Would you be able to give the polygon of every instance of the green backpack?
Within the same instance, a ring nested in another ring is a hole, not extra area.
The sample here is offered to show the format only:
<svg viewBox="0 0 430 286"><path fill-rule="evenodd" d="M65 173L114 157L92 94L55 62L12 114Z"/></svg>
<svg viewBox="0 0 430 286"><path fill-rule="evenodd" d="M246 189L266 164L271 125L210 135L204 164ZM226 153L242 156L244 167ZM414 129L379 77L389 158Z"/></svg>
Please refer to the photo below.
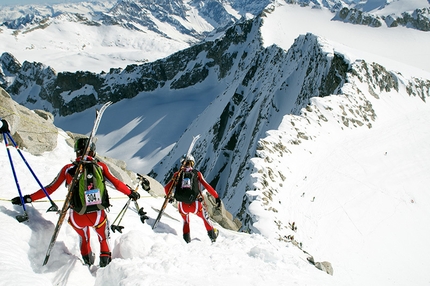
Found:
<svg viewBox="0 0 430 286"><path fill-rule="evenodd" d="M83 171L80 177L76 183L72 192L71 207L80 215L105 209L110 206L109 198L105 183L105 179L103 175L103 170L97 163L97 161L87 161L83 162Z"/></svg>

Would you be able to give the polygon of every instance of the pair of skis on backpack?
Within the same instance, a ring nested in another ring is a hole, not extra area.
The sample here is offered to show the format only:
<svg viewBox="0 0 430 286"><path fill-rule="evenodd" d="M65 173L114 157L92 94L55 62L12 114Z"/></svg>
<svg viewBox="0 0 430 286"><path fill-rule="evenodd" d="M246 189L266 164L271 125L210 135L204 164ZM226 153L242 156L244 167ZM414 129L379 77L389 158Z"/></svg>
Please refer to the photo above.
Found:
<svg viewBox="0 0 430 286"><path fill-rule="evenodd" d="M194 136L192 141L186 154L186 158L183 161L181 166L179 170L172 179L173 181L162 205L158 215L151 229L155 229L159 221L160 221L165 209L172 198L173 197L174 189L181 175L181 173L185 165L186 161L186 160L191 154L191 152L196 142L200 137L200 135L196 135L198 136Z"/></svg>
<svg viewBox="0 0 430 286"><path fill-rule="evenodd" d="M169 202L173 198L174 190L180 178L186 163L187 159L190 156L196 142L200 138L200 134L196 136L194 136L185 157L179 170L172 179L173 183L172 183L163 203L160 210L153 208L155 210L159 212L157 217L151 229L155 229L161 219L162 215L166 215L173 219L174 218L164 213L165 210ZM219 234L219 230L213 228L212 230L208 231L208 235L212 243L215 242ZM189 233L183 235L184 240L188 243L192 241L191 240ZM203 207L207 207L204 204Z"/></svg>
<svg viewBox="0 0 430 286"><path fill-rule="evenodd" d="M102 106L101 109L96 111L96 116L93 128L87 141L87 145L85 146L83 159L77 166L76 172L70 185L69 186L66 198L62 209L61 209L59 218L54 230L45 258L43 265L46 265L49 259L51 251L55 243L64 220L72 198L72 192L75 185L78 181L83 172L83 163L88 155L89 153L91 144L92 144L103 114L106 109L112 104L112 102L108 102ZM124 227L119 225L130 203L130 198L126 205L122 210L112 225L111 229L114 233L117 229L121 233ZM145 191L149 191L150 188L148 180L139 174L138 175L138 179ZM137 212L143 224L146 218L148 218L142 208L139 207L137 202L134 201ZM91 266L94 260L90 260L84 261L83 257L84 264ZM129 189L132 191L136 191L138 187L137 185L136 190ZM118 224L114 224L119 220ZM58 211L58 206L55 210ZM107 265L110 261L105 264ZM50 197L47 195L48 199Z"/></svg>
<svg viewBox="0 0 430 286"><path fill-rule="evenodd" d="M71 202L73 192L72 192L81 175L83 171L83 163L86 159L89 153L91 144L92 144L103 114L106 109L113 103L109 101L102 106L101 109L96 111L96 117L94 123L93 128L88 138L87 143L84 149L84 153L83 158L78 165L74 176L68 188L66 198L62 208L56 225L49 245L47 251L43 264L46 265L50 257L50 254L58 236L60 229L64 221Z"/></svg>

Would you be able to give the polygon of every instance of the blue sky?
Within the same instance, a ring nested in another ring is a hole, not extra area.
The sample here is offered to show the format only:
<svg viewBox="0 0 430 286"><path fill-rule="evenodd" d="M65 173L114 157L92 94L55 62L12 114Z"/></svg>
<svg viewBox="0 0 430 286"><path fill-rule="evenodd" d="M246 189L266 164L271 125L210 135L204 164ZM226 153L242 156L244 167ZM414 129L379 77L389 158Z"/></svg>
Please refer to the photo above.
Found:
<svg viewBox="0 0 430 286"><path fill-rule="evenodd" d="M37 4L48 4L65 3L82 2L82 0L3 0L0 2L0 6L17 5Z"/></svg>

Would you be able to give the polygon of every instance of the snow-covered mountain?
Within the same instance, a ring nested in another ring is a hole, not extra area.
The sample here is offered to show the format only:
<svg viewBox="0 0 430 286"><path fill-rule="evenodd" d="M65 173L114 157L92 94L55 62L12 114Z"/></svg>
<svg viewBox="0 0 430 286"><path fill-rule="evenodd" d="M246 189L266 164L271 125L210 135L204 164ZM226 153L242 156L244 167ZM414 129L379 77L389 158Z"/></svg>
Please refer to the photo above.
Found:
<svg viewBox="0 0 430 286"><path fill-rule="evenodd" d="M317 43L312 44L317 52L308 47L312 37L307 35L305 44L301 35L299 40L297 32L305 31L309 28L302 23L291 29L287 27L300 20L307 22L306 15L310 15L319 23L329 20L334 14L325 10L318 10L283 4L270 6L259 18L242 21L228 30L226 34L218 39L198 44L156 61L138 65L129 65L125 69L111 68L109 72L95 73L87 71L57 73L50 67L40 63L26 61L22 65L11 53L5 53L1 56L2 70L2 86L20 103L32 109L45 109L56 115L56 124L63 128L82 133L88 132L89 127L85 124L92 115L91 107L107 100L119 102L126 98L134 100L133 107L139 109L145 117L132 118L126 114L122 115L114 129L132 122L140 122L129 131L127 139L116 135L115 144L109 143L101 147L113 157L120 153L132 169L147 172L169 152L172 146L196 117L188 114L199 115L216 97L231 98L235 93L242 94L244 88L252 82L267 85L264 95L277 92L272 82L283 82L297 72L301 74L297 83L305 92L294 106L288 106L286 112L298 113L311 96L319 96L317 90L323 90L324 96L335 90L344 79L319 87L321 83L306 75L303 70L310 65L321 64L318 60L322 60L329 70L330 60L318 55ZM425 46L430 44L427 33L401 28L383 28L377 29L355 26L345 28L345 24L333 21L330 26L321 25L320 29L315 28L315 35L341 42L345 51L352 48L360 50L358 58L365 58L370 63L375 61L389 69L411 74L410 69L420 63L428 70ZM177 104L176 99L186 105L185 99L198 103L180 107L181 113L165 114L166 104L150 110L145 107L161 100L167 104ZM124 154L121 150L125 143L134 145L134 154ZM313 72L315 77L325 77L329 71L318 71L314 67ZM162 140L166 131L175 135L173 141ZM152 131L153 136L141 136L149 127ZM411 73L419 77L426 73L418 70ZM272 76L255 77L256 71ZM367 44L380 39L378 47ZM396 48L411 51L400 54ZM177 126L170 126L171 121L179 122ZM295 103L296 95L292 95L291 103ZM350 66L347 58L342 65ZM273 31L284 25L288 28ZM352 30L356 37L348 37ZM264 27L263 22L274 22ZM346 71L341 71L340 76L346 76ZM222 114L219 110L215 120ZM125 113L119 108L116 113ZM280 74L277 69L287 71ZM281 13L271 13L273 9ZM76 122L72 127L68 122ZM292 66L298 71L292 72ZM125 101L123 105L131 106ZM115 137L113 132L109 138ZM269 47L273 43L277 46Z"/></svg>
<svg viewBox="0 0 430 286"><path fill-rule="evenodd" d="M375 27L392 27L401 26L428 31L429 21L428 4L427 0L400 1L372 1L364 2L344 0L332 0L328 1L316 0L281 1L273 0L248 1L238 0L221 1L217 0L207 1L146 1L130 0L124 1L100 0L96 1L49 5L0 6L0 52L10 52L20 61L41 62L59 72L68 71L72 72L79 71L106 72L111 68L124 68L128 65L155 61L204 40L217 38L228 27L240 19L249 19L259 14L268 4L291 3L301 6L330 11L329 19Z"/></svg>
<svg viewBox="0 0 430 286"><path fill-rule="evenodd" d="M430 46L430 38L427 32L405 27L392 28L382 25L378 28L335 21L335 13L314 2L309 2L309 6L323 8L302 7L277 1L255 18L243 18L215 38L210 38L156 61L116 68L100 73L86 71L58 73L43 63L19 62L11 52L1 55L2 85L19 102L31 108L47 109L56 115L55 123L65 130L87 133L94 116L94 107L108 100L116 102L106 113L110 123L100 125L98 149L101 154L125 160L130 168L141 173L147 172L164 184L177 165L178 160L186 151L193 135L202 134L194 153L198 167L221 195L228 210L242 222L243 230L262 234L270 239L300 245L320 260L327 260L339 267L345 285L387 284L390 279L404 285L408 280L420 284L428 280L418 252L427 247L423 239L429 237L424 206L430 202L424 192L428 184L429 154L424 144L430 139L426 122L429 112L430 72L426 47ZM406 234L393 234L392 230L405 212L418 223L407 227ZM387 257L405 257L414 268L402 269L394 262L382 269L375 266L387 261ZM363 6L369 13L382 6L386 8L405 1L390 1L381 6ZM384 232L388 237L384 242L389 248L377 247ZM413 245L408 245L409 234L421 238ZM407 176L416 176L411 186L404 183ZM299 227L295 232L290 225L293 221ZM351 252L352 245L360 248Z"/></svg>
<svg viewBox="0 0 430 286"><path fill-rule="evenodd" d="M46 63L58 71L66 71L87 70L89 66L97 66L92 70L97 72L106 71L113 67L124 67L130 64L157 60L203 40L210 34L215 36L242 17L251 16L260 13L269 2L265 1L257 1L253 3L241 3L218 1L185 1L181 0L169 1L146 1L128 0L126 1L108 1L86 2L45 6L4 7L0 20L2 31L1 35L4 51L21 50L26 55L21 57L21 53L12 53L19 58L27 60L32 59ZM30 56L42 50L48 51L46 58L40 59ZM78 61L67 59L72 55L79 54ZM36 39L41 36L46 40L39 44ZM55 33L60 33L62 37L56 38ZM58 65L58 59L63 63ZM52 61L53 56L58 58ZM236 6L236 11L232 6Z"/></svg>

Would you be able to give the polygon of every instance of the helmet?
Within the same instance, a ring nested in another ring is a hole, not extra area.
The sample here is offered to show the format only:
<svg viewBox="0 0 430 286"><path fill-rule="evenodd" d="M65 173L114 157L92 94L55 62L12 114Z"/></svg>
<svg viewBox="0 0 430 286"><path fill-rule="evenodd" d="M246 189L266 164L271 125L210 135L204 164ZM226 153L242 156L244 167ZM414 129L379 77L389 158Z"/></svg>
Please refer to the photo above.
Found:
<svg viewBox="0 0 430 286"><path fill-rule="evenodd" d="M183 163L186 165L190 165L188 166L194 167L195 161L194 157L191 154L187 156L185 153L181 159L181 163ZM185 159L185 163L184 162Z"/></svg>
<svg viewBox="0 0 430 286"><path fill-rule="evenodd" d="M85 150L84 150L88 142L88 138L82 137L83 138L79 138L75 141L74 150L77 153L83 154ZM91 153L92 151L92 156L95 156L96 147L94 143L92 141L89 149Z"/></svg>

